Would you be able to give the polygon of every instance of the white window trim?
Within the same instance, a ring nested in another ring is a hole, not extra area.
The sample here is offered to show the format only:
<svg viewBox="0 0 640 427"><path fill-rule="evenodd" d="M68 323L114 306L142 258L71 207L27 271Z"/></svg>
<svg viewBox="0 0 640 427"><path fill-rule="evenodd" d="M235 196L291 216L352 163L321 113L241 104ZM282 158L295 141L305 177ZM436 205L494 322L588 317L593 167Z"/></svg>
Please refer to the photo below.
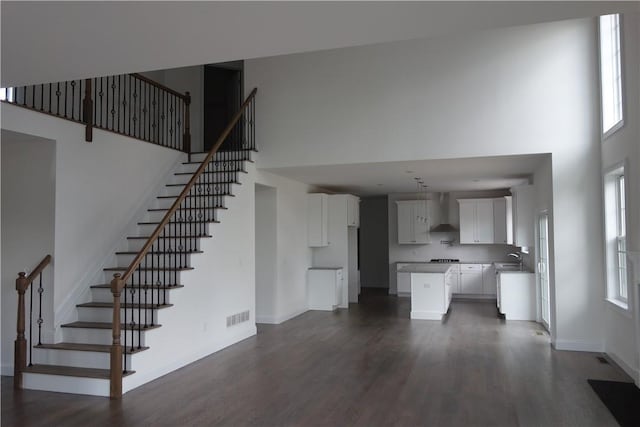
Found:
<svg viewBox="0 0 640 427"><path fill-rule="evenodd" d="M603 142L625 126L626 109L625 106L625 61L624 48L625 44L624 39L624 22L622 14L619 14L619 35L620 41L619 45L620 53L620 77L621 115L621 119L613 126L604 133L603 107L602 86L602 71L601 48L600 25L600 20L598 16L597 21L598 61L598 79L600 103L600 118L601 140Z"/></svg>
<svg viewBox="0 0 640 427"><path fill-rule="evenodd" d="M608 238L612 236L607 234L607 211L606 194L608 182L614 176L620 176L613 173L622 169L622 173L625 177L625 205L628 206L628 185L629 167L628 162L625 158L625 161L615 164L603 170L602 175L603 215L603 220L602 224L603 230L603 246L605 258L605 274L606 292L605 299L614 310L628 317L631 317L631 307L625 299L619 297L619 284L616 279L612 284L610 269L612 268L611 263L611 258L608 246ZM632 283L629 279L629 270L627 267L627 295L629 295L629 284ZM629 223L628 213L626 208L625 217L625 224ZM618 268L616 263L614 267L616 273ZM617 257L617 247L614 256ZM617 244L617 230L615 236Z"/></svg>

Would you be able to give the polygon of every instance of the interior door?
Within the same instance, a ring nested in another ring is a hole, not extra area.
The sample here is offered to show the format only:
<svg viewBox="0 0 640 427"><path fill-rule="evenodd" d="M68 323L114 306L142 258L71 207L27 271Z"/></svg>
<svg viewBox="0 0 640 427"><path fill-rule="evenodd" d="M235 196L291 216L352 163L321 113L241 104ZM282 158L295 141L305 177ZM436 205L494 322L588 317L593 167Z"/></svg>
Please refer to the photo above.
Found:
<svg viewBox="0 0 640 427"><path fill-rule="evenodd" d="M538 225L538 255L539 253L537 269L541 301L541 319L543 324L548 331L550 331L550 296L549 273L549 254L548 231L548 213L543 213L539 216Z"/></svg>

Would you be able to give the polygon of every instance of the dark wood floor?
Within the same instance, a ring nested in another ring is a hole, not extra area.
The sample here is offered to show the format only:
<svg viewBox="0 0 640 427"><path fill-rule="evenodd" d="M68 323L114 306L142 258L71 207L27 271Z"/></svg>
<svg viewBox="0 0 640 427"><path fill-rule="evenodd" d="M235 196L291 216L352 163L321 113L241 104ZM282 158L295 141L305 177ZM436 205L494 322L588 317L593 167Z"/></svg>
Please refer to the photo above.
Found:
<svg viewBox="0 0 640 427"><path fill-rule="evenodd" d="M209 426L213 425L304 426L602 426L617 424L586 382L588 378L631 381L618 367L599 363L594 353L558 352L550 349L548 336L536 334L542 329L534 322L508 322L498 319L494 304L479 302L454 302L445 322L409 320L409 300L386 296L378 291L363 294L361 304L336 313L310 312L278 326L260 325L258 335L128 393L120 403L103 398L30 391L13 392L9 378L2 377L2 426L91 426L106 425L131 426Z"/></svg>

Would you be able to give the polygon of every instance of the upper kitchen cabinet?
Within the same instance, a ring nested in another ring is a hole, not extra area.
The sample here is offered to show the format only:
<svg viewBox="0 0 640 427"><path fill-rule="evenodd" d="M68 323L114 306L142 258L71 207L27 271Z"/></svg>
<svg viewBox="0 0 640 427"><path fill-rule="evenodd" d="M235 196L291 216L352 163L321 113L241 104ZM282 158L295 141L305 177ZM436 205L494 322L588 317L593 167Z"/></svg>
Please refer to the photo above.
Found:
<svg viewBox="0 0 640 427"><path fill-rule="evenodd" d="M460 213L460 244L494 244L494 204L493 199L459 199Z"/></svg>
<svg viewBox="0 0 640 427"><path fill-rule="evenodd" d="M408 200L406 201L396 201L398 213L398 244L426 244L430 243L429 220L427 213L427 200Z"/></svg>
<svg viewBox="0 0 640 427"><path fill-rule="evenodd" d="M351 195L346 195L347 205L347 226L355 227L359 227L359 204L360 200L358 197Z"/></svg>
<svg viewBox="0 0 640 427"><path fill-rule="evenodd" d="M513 199L513 245L523 247L532 247L534 243L535 216L534 207L535 187L531 184L511 188Z"/></svg>
<svg viewBox="0 0 640 427"><path fill-rule="evenodd" d="M307 221L308 243L308 247L321 247L328 246L328 201L329 195L320 193L307 194Z"/></svg>
<svg viewBox="0 0 640 427"><path fill-rule="evenodd" d="M494 243L501 244L513 244L513 227L512 204L512 196L504 196L504 197L493 199L494 219Z"/></svg>

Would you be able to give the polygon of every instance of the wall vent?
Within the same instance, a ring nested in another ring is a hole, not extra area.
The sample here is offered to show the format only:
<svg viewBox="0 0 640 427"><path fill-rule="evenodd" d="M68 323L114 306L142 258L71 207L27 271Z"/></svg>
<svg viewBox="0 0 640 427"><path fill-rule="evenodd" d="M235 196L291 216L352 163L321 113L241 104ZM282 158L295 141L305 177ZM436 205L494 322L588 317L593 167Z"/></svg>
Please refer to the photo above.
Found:
<svg viewBox="0 0 640 427"><path fill-rule="evenodd" d="M250 316L250 311L248 310L243 312L242 312L228 316L227 319L227 327L230 327L235 325L241 323L248 321Z"/></svg>

